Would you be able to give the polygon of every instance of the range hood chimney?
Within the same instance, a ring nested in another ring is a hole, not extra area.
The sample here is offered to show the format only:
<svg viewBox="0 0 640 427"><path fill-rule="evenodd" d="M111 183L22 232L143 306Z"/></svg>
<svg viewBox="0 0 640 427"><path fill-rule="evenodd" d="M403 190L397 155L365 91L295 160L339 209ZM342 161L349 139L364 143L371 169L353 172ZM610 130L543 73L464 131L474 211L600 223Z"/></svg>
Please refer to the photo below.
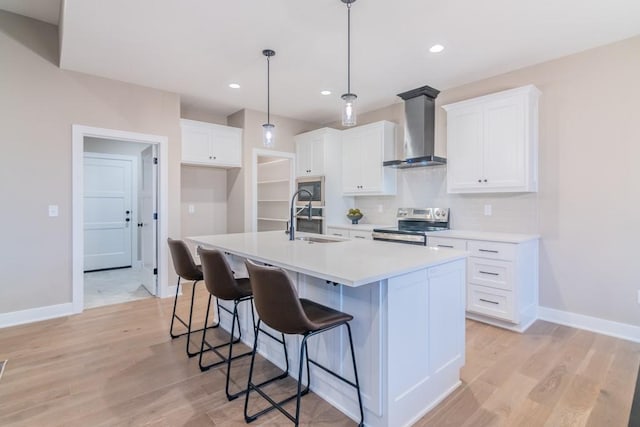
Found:
<svg viewBox="0 0 640 427"><path fill-rule="evenodd" d="M446 164L446 158L434 156L435 130L435 100L438 95L439 91L429 86L424 86L413 90L398 94L405 102L405 140L402 160L385 161L382 165L397 168L405 168L442 165Z"/></svg>

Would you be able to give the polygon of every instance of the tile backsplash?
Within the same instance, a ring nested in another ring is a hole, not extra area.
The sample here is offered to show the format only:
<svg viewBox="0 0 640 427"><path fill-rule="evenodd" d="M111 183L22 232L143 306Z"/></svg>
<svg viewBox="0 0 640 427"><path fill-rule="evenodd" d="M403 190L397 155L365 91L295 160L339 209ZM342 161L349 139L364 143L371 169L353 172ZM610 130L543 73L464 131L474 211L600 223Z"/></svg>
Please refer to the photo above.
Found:
<svg viewBox="0 0 640 427"><path fill-rule="evenodd" d="M437 166L402 170L398 170L398 190L396 196L356 197L355 204L364 214L363 223L384 224L395 225L396 221L395 215L398 207L449 207L451 228L456 229L521 233L538 233L538 193L497 193L475 194L448 194L446 190L446 166ZM490 205L492 215L485 215L485 205Z"/></svg>

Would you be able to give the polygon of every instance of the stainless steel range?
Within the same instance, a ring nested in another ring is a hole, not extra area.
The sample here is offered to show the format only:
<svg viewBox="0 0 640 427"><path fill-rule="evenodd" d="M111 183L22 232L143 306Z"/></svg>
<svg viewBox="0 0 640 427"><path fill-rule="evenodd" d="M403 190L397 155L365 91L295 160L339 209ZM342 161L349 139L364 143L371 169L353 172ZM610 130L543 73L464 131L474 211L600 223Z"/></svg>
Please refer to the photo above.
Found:
<svg viewBox="0 0 640 427"><path fill-rule="evenodd" d="M382 228L373 230L373 240L389 241L403 243L426 246L427 242L427 232L438 231L449 229L449 208L399 208L397 212L398 224L397 228Z"/></svg>

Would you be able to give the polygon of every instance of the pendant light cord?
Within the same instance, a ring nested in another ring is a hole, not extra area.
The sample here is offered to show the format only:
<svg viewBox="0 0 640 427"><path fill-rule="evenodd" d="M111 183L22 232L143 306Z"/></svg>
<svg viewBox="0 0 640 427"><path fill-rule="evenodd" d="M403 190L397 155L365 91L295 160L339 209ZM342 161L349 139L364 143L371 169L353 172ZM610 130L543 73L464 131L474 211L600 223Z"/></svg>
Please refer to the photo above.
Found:
<svg viewBox="0 0 640 427"><path fill-rule="evenodd" d="M350 21L351 3L347 3L348 13L348 84L347 93L351 95L350 84L350 33Z"/></svg>
<svg viewBox="0 0 640 427"><path fill-rule="evenodd" d="M271 124L270 123L270 56L267 56L267 95L268 93L267 100L267 105L268 103L267 112L267 123Z"/></svg>

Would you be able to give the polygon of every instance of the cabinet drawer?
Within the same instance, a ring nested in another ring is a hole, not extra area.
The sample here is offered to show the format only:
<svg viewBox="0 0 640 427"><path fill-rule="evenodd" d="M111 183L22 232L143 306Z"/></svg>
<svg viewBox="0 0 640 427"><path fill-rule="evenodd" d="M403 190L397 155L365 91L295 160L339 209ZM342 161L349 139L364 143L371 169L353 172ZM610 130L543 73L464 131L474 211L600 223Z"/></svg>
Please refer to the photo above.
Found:
<svg viewBox="0 0 640 427"><path fill-rule="evenodd" d="M514 260L516 256L516 247L514 244L493 242L477 241L468 241L467 250L469 251L471 256L495 259L510 260Z"/></svg>
<svg viewBox="0 0 640 427"><path fill-rule="evenodd" d="M327 228L327 235L330 235L342 237L349 237L348 234L349 234L348 230L333 228L329 228L331 227Z"/></svg>
<svg viewBox="0 0 640 427"><path fill-rule="evenodd" d="M493 317L511 322L516 323L514 308L513 293L508 291L469 284L467 292L467 311Z"/></svg>
<svg viewBox="0 0 640 427"><path fill-rule="evenodd" d="M362 231L350 230L349 233L350 238L355 239L362 239L371 240L372 238L372 233L367 231Z"/></svg>
<svg viewBox="0 0 640 427"><path fill-rule="evenodd" d="M475 284L507 290L513 290L514 277L513 274L513 263L509 261L496 260L473 257L468 257L468 281Z"/></svg>
<svg viewBox="0 0 640 427"><path fill-rule="evenodd" d="M466 240L460 239L456 239L440 237L434 237L428 236L427 240L428 246L432 247L436 247L449 248L461 250L466 250Z"/></svg>

